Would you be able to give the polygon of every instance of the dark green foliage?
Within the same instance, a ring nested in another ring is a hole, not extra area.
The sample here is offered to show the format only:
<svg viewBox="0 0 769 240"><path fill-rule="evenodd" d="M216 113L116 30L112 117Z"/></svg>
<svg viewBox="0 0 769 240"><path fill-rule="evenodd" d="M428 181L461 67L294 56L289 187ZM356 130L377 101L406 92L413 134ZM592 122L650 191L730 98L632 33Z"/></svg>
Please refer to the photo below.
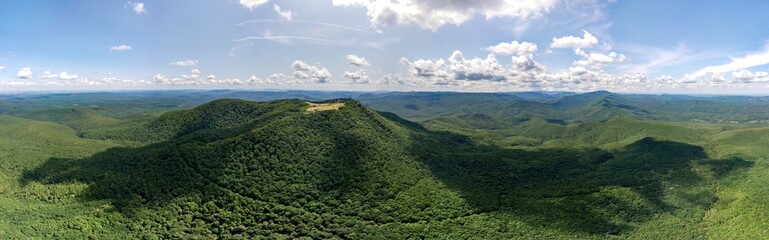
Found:
<svg viewBox="0 0 769 240"><path fill-rule="evenodd" d="M412 99L410 93L372 94L363 98L381 97L378 106L400 106L423 120L427 128L391 113L374 111L351 99L327 100L346 104L338 110L306 112L307 104L301 100L255 102L224 98L186 110L159 113L162 109L181 106L146 107L148 103L136 103L132 114L120 114L118 109L130 109L131 104L94 107L13 109L13 114L52 122L45 122L0 115L0 217L0 236L10 238L146 238L201 239L221 238L404 239L594 239L611 237L650 239L759 238L768 226L762 214L768 208L764 196L769 193L766 128L743 129L745 125L669 123L631 119L657 115L648 103L664 101L689 101L696 98L649 97L600 92L582 95L533 93L475 94L425 93ZM196 93L201 99L226 94L217 91ZM569 96L579 99L572 107L557 101ZM249 98L273 98L279 92ZM291 91L285 95L312 94Z"/></svg>
<svg viewBox="0 0 769 240"><path fill-rule="evenodd" d="M680 221L696 221L714 201L714 190L700 187L712 184L713 179L700 179L691 168L712 168L720 170L715 176L724 176L735 167L749 167L750 163L738 159L709 161L702 148L681 143L643 139L616 151L609 152L595 148L573 149L508 150L476 143L470 138L445 132L433 132L390 114L381 115L366 108L356 101L344 100L346 105L339 110L305 113L302 101L255 103L237 100L219 100L191 110L167 113L147 125L150 129L166 129L175 137L138 148L117 148L83 159L52 159L36 169L23 174L23 181L58 184L76 181L89 184L79 197L86 201L109 200L126 218L128 229L143 235L170 238L205 236L226 238L264 236L327 238L387 238L461 236L501 237L562 235L580 237L628 234L660 214L672 214ZM697 198L671 203L664 198L678 193L667 188L674 185L697 194ZM464 228L448 227L447 223L476 225L482 227L467 233ZM688 232L694 236L703 236L701 232ZM476 217L489 218L480 223ZM713 164L727 160L729 164Z"/></svg>

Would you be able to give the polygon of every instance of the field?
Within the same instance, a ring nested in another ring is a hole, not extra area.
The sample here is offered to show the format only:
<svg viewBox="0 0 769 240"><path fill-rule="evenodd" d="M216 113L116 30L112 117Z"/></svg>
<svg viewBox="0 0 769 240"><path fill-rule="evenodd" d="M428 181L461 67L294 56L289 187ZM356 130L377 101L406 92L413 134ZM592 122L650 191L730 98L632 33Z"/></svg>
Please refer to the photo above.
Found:
<svg viewBox="0 0 769 240"><path fill-rule="evenodd" d="M162 92L4 95L0 99L0 238L107 238L214 238L401 239L405 238L494 239L759 239L769 234L769 128L764 123L769 105L762 98L622 95L604 92L586 93L508 93L500 94L444 93L241 92L227 91L193 92Z"/></svg>

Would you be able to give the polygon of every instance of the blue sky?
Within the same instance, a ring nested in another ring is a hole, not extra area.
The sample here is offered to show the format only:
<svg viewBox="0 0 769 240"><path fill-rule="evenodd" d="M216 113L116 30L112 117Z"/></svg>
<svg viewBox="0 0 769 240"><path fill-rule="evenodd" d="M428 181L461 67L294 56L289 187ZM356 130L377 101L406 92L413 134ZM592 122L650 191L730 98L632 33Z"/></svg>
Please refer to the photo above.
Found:
<svg viewBox="0 0 769 240"><path fill-rule="evenodd" d="M29 1L3 1L0 6L0 91L55 90L189 89L193 88L367 90L521 91L527 90L610 91L656 93L765 93L769 92L769 19L767 1L724 1L524 0L447 1L431 0L323 0L313 1L285 0L95 1Z"/></svg>

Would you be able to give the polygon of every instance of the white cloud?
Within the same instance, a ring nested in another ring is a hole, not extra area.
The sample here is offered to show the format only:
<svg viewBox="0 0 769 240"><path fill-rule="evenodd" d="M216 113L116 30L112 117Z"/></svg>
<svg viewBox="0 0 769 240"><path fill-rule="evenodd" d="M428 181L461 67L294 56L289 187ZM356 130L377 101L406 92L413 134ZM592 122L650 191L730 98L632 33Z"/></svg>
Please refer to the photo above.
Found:
<svg viewBox="0 0 769 240"><path fill-rule="evenodd" d="M153 81L157 82L162 83L168 82L168 78L164 75L159 73L153 76Z"/></svg>
<svg viewBox="0 0 769 240"><path fill-rule="evenodd" d="M286 78L286 76L282 74L274 74L267 78L261 78L254 75L250 76L245 82L251 85L281 85L287 83L294 83L296 82L291 82L292 80Z"/></svg>
<svg viewBox="0 0 769 240"><path fill-rule="evenodd" d="M558 90L572 90L585 91L604 90L609 89L622 91L633 90L637 87L648 88L646 74L642 73L617 75L610 74L603 71L596 71L587 69L580 67L571 67L568 72L550 73L540 74L536 76L536 81L529 83L529 86L536 86L541 89Z"/></svg>
<svg viewBox="0 0 769 240"><path fill-rule="evenodd" d="M441 59L433 60L428 60L420 59L413 62L406 58L401 58L400 60L401 64L405 65L409 69L409 73L413 76L422 77L435 77L444 78L448 76L448 73L444 70L445 66L445 60Z"/></svg>
<svg viewBox="0 0 769 240"><path fill-rule="evenodd" d="M293 76L298 79L303 80L312 80L318 83L324 83L328 82L328 79L332 77L329 71L324 67L320 67L307 64L304 62L299 60L295 60L291 66L293 69Z"/></svg>
<svg viewBox="0 0 769 240"><path fill-rule="evenodd" d="M28 67L24 67L19 70L16 76L17 78L24 79L28 79L32 77L32 69Z"/></svg>
<svg viewBox="0 0 769 240"><path fill-rule="evenodd" d="M291 19L292 21L292 13L290 10L282 11L280 6L276 4L273 4L273 8L276 13L282 18L290 21Z"/></svg>
<svg viewBox="0 0 769 240"><path fill-rule="evenodd" d="M349 54L351 55L346 55L346 58L349 63L355 66L360 67L365 67L370 66L370 65L364 57L358 57L360 56Z"/></svg>
<svg viewBox="0 0 769 240"><path fill-rule="evenodd" d="M769 73L761 71L758 71L754 73L749 71L745 69L741 69L743 70L732 72L732 79L735 81L748 83L759 82L764 82L769 81Z"/></svg>
<svg viewBox="0 0 769 240"><path fill-rule="evenodd" d="M459 51L454 51L449 58L450 70L453 74L455 80L469 80L473 81L478 80L483 80L502 81L507 79L509 71L500 64L493 54L489 54L486 59L476 58L468 60L464 58L463 54Z"/></svg>
<svg viewBox="0 0 769 240"><path fill-rule="evenodd" d="M697 77L702 77L710 73L722 73L734 71L769 64L769 42L764 47L764 49L760 52L752 53L740 58L731 58L730 62L726 64L705 67L691 74L692 76Z"/></svg>
<svg viewBox="0 0 769 240"><path fill-rule="evenodd" d="M147 13L146 12L146 10L144 6L144 3L138 2L136 3L132 3L133 9L133 11L137 14Z"/></svg>
<svg viewBox="0 0 769 240"><path fill-rule="evenodd" d="M73 80L78 79L78 75L76 74L72 75L68 74L65 70L65 72L61 72L57 77L61 80Z"/></svg>
<svg viewBox="0 0 769 240"><path fill-rule="evenodd" d="M206 79L211 80L218 78L214 75L208 75L206 78Z"/></svg>
<svg viewBox="0 0 769 240"><path fill-rule="evenodd" d="M175 62L170 63L171 65L178 66L195 66L198 62L198 60L192 59L188 59L184 60L180 60Z"/></svg>
<svg viewBox="0 0 769 240"><path fill-rule="evenodd" d="M567 36L559 38L553 38L550 48L573 48L577 49L582 48L589 48L595 46L598 42L597 38L587 31L583 30L584 33L582 38L574 36Z"/></svg>
<svg viewBox="0 0 769 240"><path fill-rule="evenodd" d="M182 75L182 78L188 80L198 80L199 78L199 74L201 73L199 69L195 68L191 70L189 75Z"/></svg>
<svg viewBox="0 0 769 240"><path fill-rule="evenodd" d="M285 75L281 73L275 73L271 74L268 78L273 79L282 79L286 78L286 75Z"/></svg>
<svg viewBox="0 0 769 240"><path fill-rule="evenodd" d="M0 66L0 72L4 72L6 68L5 66Z"/></svg>
<svg viewBox="0 0 769 240"><path fill-rule="evenodd" d="M268 2L270 0L240 0L239 3L250 10L252 10L260 5L261 5Z"/></svg>
<svg viewBox="0 0 769 240"><path fill-rule="evenodd" d="M542 65L534 61L532 53L527 55L523 55L517 56L512 57L512 59L513 65L516 70L520 72L530 72L535 71L533 72L545 71L545 69L544 65Z"/></svg>
<svg viewBox="0 0 769 240"><path fill-rule="evenodd" d="M583 57L583 60L575 61L574 66L584 67L594 69L599 69L608 64L623 62L627 60L626 56L623 54L618 54L614 52L610 52L609 54L605 54L597 52L586 53L580 49L575 49L575 54L579 56Z"/></svg>
<svg viewBox="0 0 769 240"><path fill-rule="evenodd" d="M45 79L53 79L58 78L58 75L49 71L44 71L42 75L38 78Z"/></svg>
<svg viewBox="0 0 769 240"><path fill-rule="evenodd" d="M400 62L407 67L408 71L407 75L387 74L371 82L375 84L392 85L433 89L445 89L455 88L464 90L497 91L519 90L582 91L608 90L617 91L648 91L653 87L662 88L658 81L649 82L646 73L616 74L606 72L599 67L606 64L624 61L624 57L616 53L597 53L592 55L583 53L585 64L576 64L565 71L557 72L548 72L545 66L536 62L532 54L523 54L512 57L512 66L505 66L499 63L492 53L485 58L466 59L460 51L455 51L447 60L441 59L421 59L414 61L404 58ZM667 87L685 86L683 82L676 81Z"/></svg>
<svg viewBox="0 0 769 240"><path fill-rule="evenodd" d="M466 59L461 51L454 51L447 61L443 59L434 59L430 60L420 59L413 62L406 58L401 58L401 63L406 66L411 76L427 80L426 84L446 85L467 84L466 81L482 81L503 82L512 79L529 78L536 73L544 70L544 67L534 61L531 54L513 57L513 64L512 68L505 68L496 58L493 54L489 54L486 58L480 58Z"/></svg>
<svg viewBox="0 0 769 240"><path fill-rule="evenodd" d="M558 0L501 0L467 1L423 0L398 1L386 0L333 0L332 5L341 7L358 6L365 7L372 27L392 25L403 25L416 24L425 29L435 30L446 24L459 25L471 19L476 15L484 15L486 19L497 18L511 18L522 21L540 18L557 4Z"/></svg>
<svg viewBox="0 0 769 240"><path fill-rule="evenodd" d="M75 80L79 79L77 74L71 75L65 71L58 74L54 73L50 71L44 71L42 75L38 78L41 79L50 79L69 80Z"/></svg>
<svg viewBox="0 0 769 240"><path fill-rule="evenodd" d="M513 41L511 42L503 42L496 45L485 48L485 50L495 54L502 55L511 55L516 54L518 55L531 54L537 51L537 45L533 43Z"/></svg>
<svg viewBox="0 0 769 240"><path fill-rule="evenodd" d="M110 50L113 51L123 51L132 50L132 46L128 45L116 45L118 46L114 46L110 47Z"/></svg>
<svg viewBox="0 0 769 240"><path fill-rule="evenodd" d="M368 83L370 79L366 72L362 69L358 69L360 70L353 72L345 71L344 76L345 77L350 79L355 83Z"/></svg>
<svg viewBox="0 0 769 240"><path fill-rule="evenodd" d="M660 82L667 83L671 83L675 81L676 79L673 77L669 75L663 75L656 78L656 80Z"/></svg>

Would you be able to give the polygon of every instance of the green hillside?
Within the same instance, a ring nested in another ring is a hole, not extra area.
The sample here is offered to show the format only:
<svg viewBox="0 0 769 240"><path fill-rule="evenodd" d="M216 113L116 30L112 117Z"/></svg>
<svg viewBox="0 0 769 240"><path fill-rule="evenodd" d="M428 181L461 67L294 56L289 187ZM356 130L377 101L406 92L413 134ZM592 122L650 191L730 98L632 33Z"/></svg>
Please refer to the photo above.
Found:
<svg viewBox="0 0 769 240"><path fill-rule="evenodd" d="M304 100L262 102L222 99L187 110L169 112L153 118L124 119L121 123L77 131L63 125L7 116L2 118L2 140L17 146L43 146L47 151L7 149L2 152L4 190L0 198L6 204L0 211L10 221L0 222L0 235L10 237L117 238L310 238L391 239L414 238L487 239L540 238L595 239L610 236L625 238L705 238L721 236L761 236L762 216L748 209L764 208L761 201L733 196L760 196L763 172L762 151L749 154L732 146L752 147L733 140L747 130L731 130L715 125L689 125L618 118L605 122L569 124L533 119L511 128L484 115L456 116L464 122L478 124L471 127L510 132L518 143L528 142L527 147L509 147L491 138L431 130L390 113L374 111L351 99L342 99L319 103L338 106L310 112ZM749 216L754 223L746 232L725 221L736 216ZM40 129L35 136L29 129ZM764 136L759 128L756 138Z"/></svg>

